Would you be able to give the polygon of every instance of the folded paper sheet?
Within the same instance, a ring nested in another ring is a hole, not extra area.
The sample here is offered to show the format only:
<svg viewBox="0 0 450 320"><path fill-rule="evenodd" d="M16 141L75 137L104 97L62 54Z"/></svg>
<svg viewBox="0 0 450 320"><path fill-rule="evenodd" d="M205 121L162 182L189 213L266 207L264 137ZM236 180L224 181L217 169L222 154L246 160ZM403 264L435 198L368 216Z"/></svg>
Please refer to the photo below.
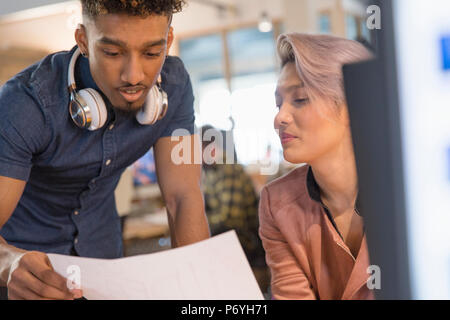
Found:
<svg viewBox="0 0 450 320"><path fill-rule="evenodd" d="M157 253L110 260L86 258L53 254L47 254L55 270L66 278L73 280L80 283L85 299L128 299L221 300L259 300L263 297L243 250L234 231L230 231L206 240L187 246Z"/></svg>

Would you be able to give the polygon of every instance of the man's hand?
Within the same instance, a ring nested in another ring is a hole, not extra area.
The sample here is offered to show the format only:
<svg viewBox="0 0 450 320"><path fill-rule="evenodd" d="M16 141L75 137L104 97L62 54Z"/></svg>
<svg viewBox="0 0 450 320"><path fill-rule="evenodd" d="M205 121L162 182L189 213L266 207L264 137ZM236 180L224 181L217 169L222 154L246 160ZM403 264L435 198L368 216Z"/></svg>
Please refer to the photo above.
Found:
<svg viewBox="0 0 450 320"><path fill-rule="evenodd" d="M0 235L0 285L8 287L8 295L10 299L70 299L82 297L81 290L70 292L67 287L66 279L58 274L54 271L46 254L40 252L32 251L28 252L10 245ZM0 230L6 222L7 222L15 208L23 192L26 182L12 178L0 176Z"/></svg>
<svg viewBox="0 0 450 320"><path fill-rule="evenodd" d="M18 257L15 262L11 265L8 282L7 283L9 299L42 300L40 299L49 300L53 299L64 300L71 300L82 297L82 290L76 290L70 291L67 286L67 280L56 272L54 270L47 255L45 253L34 251L30 251Z"/></svg>

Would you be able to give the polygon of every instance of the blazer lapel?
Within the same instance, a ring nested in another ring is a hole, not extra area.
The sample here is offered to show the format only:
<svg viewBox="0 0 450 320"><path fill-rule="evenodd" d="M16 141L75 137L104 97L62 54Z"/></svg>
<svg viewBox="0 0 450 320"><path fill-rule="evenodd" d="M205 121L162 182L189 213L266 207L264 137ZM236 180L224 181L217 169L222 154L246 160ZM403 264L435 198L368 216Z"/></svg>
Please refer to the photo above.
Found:
<svg viewBox="0 0 450 320"><path fill-rule="evenodd" d="M366 234L364 234L360 248L352 271L346 287L342 296L342 299L345 300L351 299L360 288L364 285L366 285L369 275L367 272L367 269L370 263L369 260L369 256L367 247Z"/></svg>

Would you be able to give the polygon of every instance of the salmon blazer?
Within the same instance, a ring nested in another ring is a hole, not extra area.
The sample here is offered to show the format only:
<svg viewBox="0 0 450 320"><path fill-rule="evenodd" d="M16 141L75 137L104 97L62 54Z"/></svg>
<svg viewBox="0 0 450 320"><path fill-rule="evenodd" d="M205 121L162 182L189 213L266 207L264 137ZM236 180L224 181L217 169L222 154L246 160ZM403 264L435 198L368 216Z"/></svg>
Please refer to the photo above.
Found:
<svg viewBox="0 0 450 320"><path fill-rule="evenodd" d="M370 264L365 232L362 241L358 255L354 257L338 232L331 217L321 202L318 196L318 187L309 166L303 166L276 180L265 186L262 191L259 212L260 225L259 234L266 252L266 259L272 275L271 286L273 298L278 299L331 299L335 300L364 299L374 299L373 291L367 287L367 281L370 276L367 270Z"/></svg>

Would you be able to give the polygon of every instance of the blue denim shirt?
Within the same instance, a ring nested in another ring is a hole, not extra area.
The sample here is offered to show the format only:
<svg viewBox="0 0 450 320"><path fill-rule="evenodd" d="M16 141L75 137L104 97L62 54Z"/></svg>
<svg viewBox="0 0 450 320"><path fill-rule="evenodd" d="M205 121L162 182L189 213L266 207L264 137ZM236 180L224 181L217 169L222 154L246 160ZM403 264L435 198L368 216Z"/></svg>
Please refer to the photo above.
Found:
<svg viewBox="0 0 450 320"><path fill-rule="evenodd" d="M69 52L61 52L50 55L16 75L0 88L0 175L27 181L23 194L11 217L1 229L0 234L9 244L28 250L36 250L48 253L75 254L86 257L105 258L117 258L123 255L120 221L115 204L114 191L121 175L126 168L146 153L160 137L170 136L175 129L186 129L190 134L194 133L194 122L193 95L190 79L180 59L168 56L162 70L162 87L168 93L169 107L165 117L153 125L140 125L132 114L116 113L109 102L103 94L109 113L107 122L103 128L93 131L80 129L72 121L68 110L69 96L67 85L68 65L75 47ZM88 60L80 56L76 65L75 76L78 89L90 87L100 91L91 77Z"/></svg>

